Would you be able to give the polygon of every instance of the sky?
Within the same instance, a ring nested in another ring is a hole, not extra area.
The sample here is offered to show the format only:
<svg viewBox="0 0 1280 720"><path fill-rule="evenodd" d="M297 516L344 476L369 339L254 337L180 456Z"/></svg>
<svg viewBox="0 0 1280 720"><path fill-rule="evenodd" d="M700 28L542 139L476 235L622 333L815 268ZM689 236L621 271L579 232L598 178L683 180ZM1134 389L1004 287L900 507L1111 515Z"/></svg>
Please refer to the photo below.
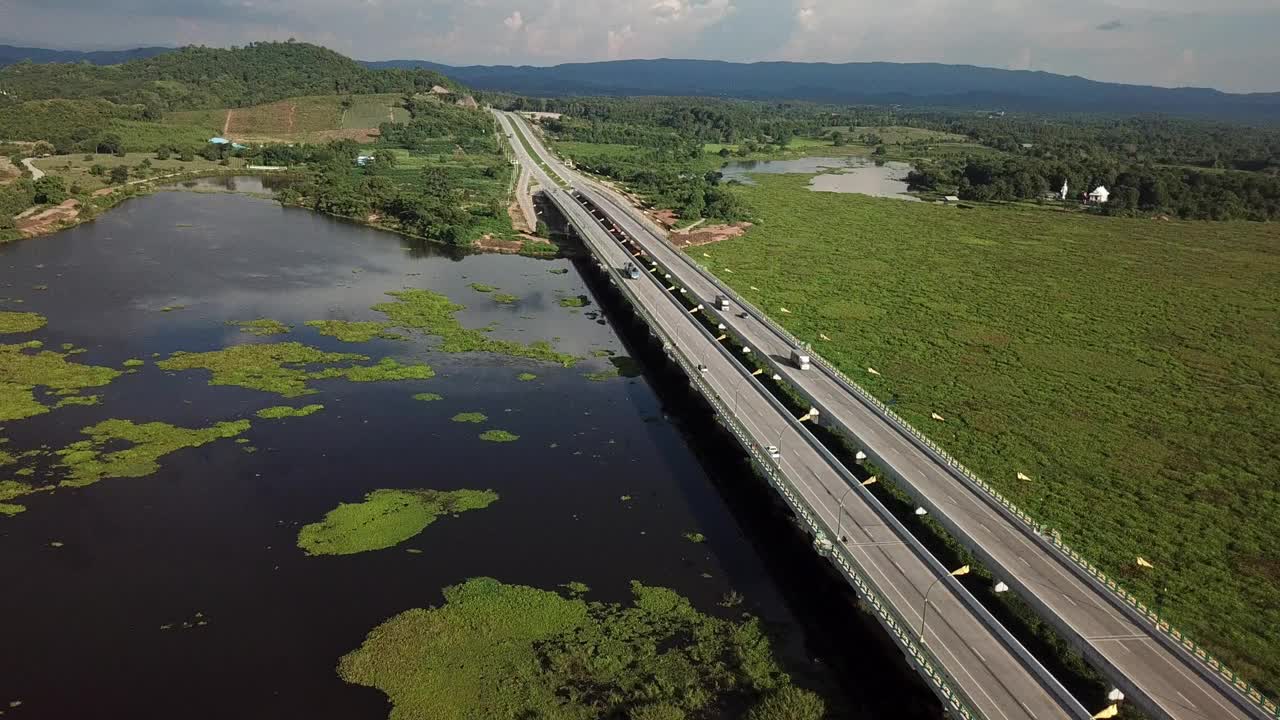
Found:
<svg viewBox="0 0 1280 720"><path fill-rule="evenodd" d="M320 44L361 60L422 59L451 64L552 64L613 59L666 57L754 61L764 60L940 62L1080 75L1098 80L1168 86L1214 87L1235 92L1280 91L1280 0L0 0L0 43L64 49L109 49L146 45L239 45L258 40L294 39Z"/></svg>

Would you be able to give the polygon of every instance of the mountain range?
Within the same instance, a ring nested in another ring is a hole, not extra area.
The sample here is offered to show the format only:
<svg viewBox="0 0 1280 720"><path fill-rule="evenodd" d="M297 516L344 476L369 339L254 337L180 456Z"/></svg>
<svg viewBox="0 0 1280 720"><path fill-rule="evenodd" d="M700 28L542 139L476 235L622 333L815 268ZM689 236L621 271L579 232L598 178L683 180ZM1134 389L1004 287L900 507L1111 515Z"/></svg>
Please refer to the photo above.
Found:
<svg viewBox="0 0 1280 720"><path fill-rule="evenodd" d="M474 89L539 96L606 95L708 96L757 100L795 100L845 104L902 105L964 109L1123 114L1152 113L1265 123L1280 123L1280 93L1233 94L1206 88L1168 88L1101 82L1079 77L1040 72L930 63L841 63L778 62L736 63L719 61L658 59L563 64L549 67L519 66L453 66L419 60L363 61L368 68L422 68L434 70ZM28 60L39 63L60 62L118 63L172 52L172 48L150 47L116 51L77 52L0 45L0 66Z"/></svg>
<svg viewBox="0 0 1280 720"><path fill-rule="evenodd" d="M530 96L615 95L715 96L759 100L800 100L846 104L901 105L1033 112L1152 113L1280 123L1280 93L1233 94L1206 88L1167 88L1109 83L1043 72L928 63L828 63L782 62L734 63L720 61L656 59L564 64L550 67L514 66L475 66L457 67L422 61L365 62L369 67L429 67L475 89L511 92Z"/></svg>

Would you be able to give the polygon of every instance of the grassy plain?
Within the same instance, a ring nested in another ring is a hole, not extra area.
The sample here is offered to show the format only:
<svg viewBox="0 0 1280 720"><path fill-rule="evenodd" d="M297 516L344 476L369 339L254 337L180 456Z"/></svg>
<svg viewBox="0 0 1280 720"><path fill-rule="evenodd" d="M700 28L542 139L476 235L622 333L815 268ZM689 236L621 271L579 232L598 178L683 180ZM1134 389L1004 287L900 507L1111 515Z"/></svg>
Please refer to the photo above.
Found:
<svg viewBox="0 0 1280 720"><path fill-rule="evenodd" d="M757 176L758 186L737 188L761 221L742 238L704 248L712 270L929 435L1033 515L1062 531L1064 538L1152 605L1162 593L1164 614L1229 665L1274 692L1280 685L1280 568L1275 543L1280 530L1280 340L1275 309L1280 306L1280 230L1262 223L1174 223L993 207L971 209L807 191L807 176ZM1139 554L1156 564L1155 572L1139 570L1134 560Z"/></svg>
<svg viewBox="0 0 1280 720"><path fill-rule="evenodd" d="M130 173L129 180L155 179L163 176L202 172L216 172L245 167L245 160L230 157L228 167L196 155L191 161L182 161L173 156L165 160L158 160L153 152L131 152L122 157L109 154L88 154L58 155L34 160L35 166L49 174L62 177L67 187L77 186L87 192L111 186L109 180L110 171L117 166L127 167ZM94 175L90 171L96 164L106 168L106 172L101 175ZM143 175L139 167L144 160L150 163L150 169Z"/></svg>

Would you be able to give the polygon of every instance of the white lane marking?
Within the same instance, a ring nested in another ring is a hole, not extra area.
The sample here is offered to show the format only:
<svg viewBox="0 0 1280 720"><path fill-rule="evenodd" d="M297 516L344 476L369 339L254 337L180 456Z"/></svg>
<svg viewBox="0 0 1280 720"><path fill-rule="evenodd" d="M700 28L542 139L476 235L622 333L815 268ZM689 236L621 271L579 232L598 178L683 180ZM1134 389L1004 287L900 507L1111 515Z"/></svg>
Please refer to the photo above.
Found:
<svg viewBox="0 0 1280 720"><path fill-rule="evenodd" d="M1175 693L1190 707L1195 710L1199 709L1191 700L1184 695L1181 691L1175 690Z"/></svg>

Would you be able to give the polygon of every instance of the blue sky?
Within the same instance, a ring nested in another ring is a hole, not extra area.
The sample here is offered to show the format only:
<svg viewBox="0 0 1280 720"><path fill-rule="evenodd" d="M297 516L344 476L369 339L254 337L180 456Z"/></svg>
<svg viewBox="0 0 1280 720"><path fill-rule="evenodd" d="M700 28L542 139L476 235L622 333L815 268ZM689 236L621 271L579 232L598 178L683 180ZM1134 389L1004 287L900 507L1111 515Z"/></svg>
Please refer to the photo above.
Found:
<svg viewBox="0 0 1280 720"><path fill-rule="evenodd" d="M942 62L1076 74L1100 80L1172 86L1208 86L1234 91L1280 91L1280 0L832 0L0 0L0 43L79 49L199 43L220 46L288 37L319 43L360 59L423 58L453 64L547 64L620 58L673 57L744 61L775 60Z"/></svg>

